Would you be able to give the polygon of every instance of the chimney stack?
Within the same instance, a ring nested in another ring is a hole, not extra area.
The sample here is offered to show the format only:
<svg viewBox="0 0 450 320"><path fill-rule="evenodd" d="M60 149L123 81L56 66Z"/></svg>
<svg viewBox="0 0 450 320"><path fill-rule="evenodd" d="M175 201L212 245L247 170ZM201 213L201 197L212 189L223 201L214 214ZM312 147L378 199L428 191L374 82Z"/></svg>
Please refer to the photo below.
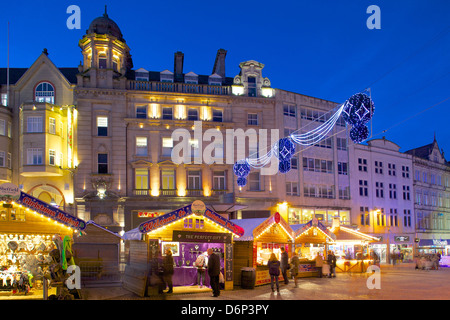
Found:
<svg viewBox="0 0 450 320"><path fill-rule="evenodd" d="M182 52L178 51L177 51L174 56L174 72L176 78L176 76L180 76L184 73L183 72L184 55Z"/></svg>
<svg viewBox="0 0 450 320"><path fill-rule="evenodd" d="M216 73L217 74L221 76L223 81L225 78L225 59L227 52L227 51L223 49L219 49L217 52L215 61L212 74Z"/></svg>

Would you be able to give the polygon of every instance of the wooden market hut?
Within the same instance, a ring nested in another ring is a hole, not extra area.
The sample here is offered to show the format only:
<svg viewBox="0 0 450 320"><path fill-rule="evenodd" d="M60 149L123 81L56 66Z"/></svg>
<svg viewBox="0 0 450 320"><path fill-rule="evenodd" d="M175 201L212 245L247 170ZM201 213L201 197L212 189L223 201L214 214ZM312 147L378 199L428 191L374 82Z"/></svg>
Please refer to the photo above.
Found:
<svg viewBox="0 0 450 320"><path fill-rule="evenodd" d="M285 248L287 252L291 251L294 240L294 234L292 229L277 211L268 218L241 219L232 221L243 228L245 232L243 236L235 239L234 246L233 264L234 284L246 288L250 288L270 283L270 276L268 271L267 262L272 252L275 253L280 260L280 253L281 247Z"/></svg>
<svg viewBox="0 0 450 320"><path fill-rule="evenodd" d="M318 219L313 219L304 225L293 225L295 244L295 251L299 254L300 264L298 276L301 277L310 277L317 276L317 270L315 267L315 263L314 259L317 252L324 252L323 257L325 260L328 246L336 241L336 236L324 225Z"/></svg>
<svg viewBox="0 0 450 320"><path fill-rule="evenodd" d="M335 243L329 247L337 257L336 272L349 272L358 273L365 272L370 264L375 263L379 263L379 259L370 252L369 248L369 244L373 242L378 242L379 238L368 235L354 229L343 226L340 225L339 219L335 219L330 230L336 237Z"/></svg>
<svg viewBox="0 0 450 320"><path fill-rule="evenodd" d="M224 289L229 290L233 289L233 240L243 235L245 230L205 206L204 202L198 201L169 213L164 214L144 222L137 228L125 233L123 238L129 242L129 262L125 268L123 283L124 288L141 296L149 295L155 289L152 285L152 260L157 257L158 252L164 253L168 247L172 250L175 264L173 280L175 292L179 286L185 290L191 288L196 284L197 268L192 265L197 257L203 254L211 247L221 258L221 267L225 282Z"/></svg>

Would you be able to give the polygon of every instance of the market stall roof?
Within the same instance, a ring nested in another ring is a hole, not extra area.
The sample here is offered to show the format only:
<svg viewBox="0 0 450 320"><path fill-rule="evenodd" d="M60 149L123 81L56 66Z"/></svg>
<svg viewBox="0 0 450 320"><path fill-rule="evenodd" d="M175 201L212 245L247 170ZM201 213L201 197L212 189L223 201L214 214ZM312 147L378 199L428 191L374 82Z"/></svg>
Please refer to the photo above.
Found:
<svg viewBox="0 0 450 320"><path fill-rule="evenodd" d="M28 194L20 191L20 195L16 202L21 205L32 210L41 215L54 221L62 224L69 228L80 231L83 231L86 227L86 223L85 221L74 216L59 209Z"/></svg>
<svg viewBox="0 0 450 320"><path fill-rule="evenodd" d="M123 234L122 239L127 240L143 240L143 238L144 234L139 231L139 228L135 228L128 231Z"/></svg>
<svg viewBox="0 0 450 320"><path fill-rule="evenodd" d="M353 229L341 226L337 226L339 227L333 227L329 230L336 235L336 242L341 242L345 241L352 242L358 241L375 242L379 241L379 238L368 235Z"/></svg>
<svg viewBox="0 0 450 320"><path fill-rule="evenodd" d="M318 220L317 219L313 219L306 224L293 226L294 230L294 237L296 241L301 237L307 237L311 238L310 231L312 230L316 230L324 237L325 241L334 242L335 242L337 236L333 233L324 225Z"/></svg>
<svg viewBox="0 0 450 320"><path fill-rule="evenodd" d="M232 220L233 222L242 227L245 231L244 235L235 241L252 241L262 237L266 235L270 231L274 231L273 227L279 228L286 237L290 240L294 241L294 233L291 227L281 216L278 212L276 212L268 218L241 219L237 220ZM277 237L272 233L266 240L270 240L270 237L272 237L275 241Z"/></svg>
<svg viewBox="0 0 450 320"><path fill-rule="evenodd" d="M140 224L138 228L139 232L143 234L146 234L155 230L166 227L171 224L177 221L183 220L190 217L197 216L202 216L222 230L232 233L237 237L241 237L244 233L244 230L239 226L210 209L206 207L202 201L197 200L191 204L176 210L154 218Z"/></svg>

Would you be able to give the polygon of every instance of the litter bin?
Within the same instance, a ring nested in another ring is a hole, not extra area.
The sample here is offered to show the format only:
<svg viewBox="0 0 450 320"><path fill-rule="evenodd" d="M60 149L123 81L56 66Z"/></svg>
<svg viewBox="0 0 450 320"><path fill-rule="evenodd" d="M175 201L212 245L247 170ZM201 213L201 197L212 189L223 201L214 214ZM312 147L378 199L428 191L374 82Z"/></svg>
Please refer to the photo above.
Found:
<svg viewBox="0 0 450 320"><path fill-rule="evenodd" d="M241 271L241 288L246 289L254 289L255 285L256 277L256 272L254 268L242 268Z"/></svg>

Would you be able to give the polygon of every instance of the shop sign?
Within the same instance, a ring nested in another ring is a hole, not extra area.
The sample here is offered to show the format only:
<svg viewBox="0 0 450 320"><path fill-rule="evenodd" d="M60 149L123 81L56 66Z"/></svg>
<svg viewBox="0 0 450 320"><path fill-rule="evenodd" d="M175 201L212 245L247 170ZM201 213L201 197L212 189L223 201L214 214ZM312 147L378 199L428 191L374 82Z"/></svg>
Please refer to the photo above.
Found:
<svg viewBox="0 0 450 320"><path fill-rule="evenodd" d="M192 212L193 213L200 216L204 214L206 210L206 206L202 201L198 200L197 200L193 202L191 206Z"/></svg>
<svg viewBox="0 0 450 320"><path fill-rule="evenodd" d="M216 233L200 232L180 231L174 230L172 240L179 242L191 242L214 243L230 243L232 239L231 234L223 233Z"/></svg>
<svg viewBox="0 0 450 320"><path fill-rule="evenodd" d="M410 237L408 236L395 236L394 238L396 242L408 242L410 239Z"/></svg>
<svg viewBox="0 0 450 320"><path fill-rule="evenodd" d="M45 202L44 202L25 193L21 192L18 202L27 207L43 215L77 230L84 230L86 227L86 223L82 220L70 215L69 214L58 209Z"/></svg>
<svg viewBox="0 0 450 320"><path fill-rule="evenodd" d="M140 224L138 228L141 233L147 233L154 230L186 217L192 214L192 205L189 205L174 211L152 219L141 224ZM230 231L239 236L242 236L244 233L244 229L228 220L224 218L218 214L208 209L205 209L204 216L214 222Z"/></svg>
<svg viewBox="0 0 450 320"><path fill-rule="evenodd" d="M448 243L447 240L439 240L433 239L433 245L436 246L447 246Z"/></svg>
<svg viewBox="0 0 450 320"><path fill-rule="evenodd" d="M153 218L161 215L165 213L159 212L138 212L137 214L138 218Z"/></svg>
<svg viewBox="0 0 450 320"><path fill-rule="evenodd" d="M0 185L0 199L6 199L13 200L17 200L20 196L21 191L20 190L17 186L11 183L5 183Z"/></svg>

